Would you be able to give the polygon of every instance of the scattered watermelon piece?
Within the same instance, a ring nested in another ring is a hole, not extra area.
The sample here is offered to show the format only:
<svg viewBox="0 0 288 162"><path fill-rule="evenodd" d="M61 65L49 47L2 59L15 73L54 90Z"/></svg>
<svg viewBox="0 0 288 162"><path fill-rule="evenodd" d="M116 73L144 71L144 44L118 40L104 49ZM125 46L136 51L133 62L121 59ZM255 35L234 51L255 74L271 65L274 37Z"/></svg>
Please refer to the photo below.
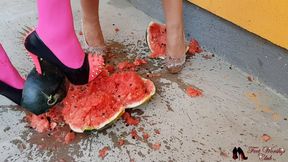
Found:
<svg viewBox="0 0 288 162"><path fill-rule="evenodd" d="M161 144L159 143L154 143L156 144L152 144L152 149L157 150L159 150L161 146Z"/></svg>
<svg viewBox="0 0 288 162"><path fill-rule="evenodd" d="M146 140L151 136L147 133L145 131L143 134L143 139Z"/></svg>
<svg viewBox="0 0 288 162"><path fill-rule="evenodd" d="M31 127L35 129L37 132L42 133L48 131L50 128L50 124L46 116L44 115L40 115L38 116L34 114L33 114L26 116L27 121L29 122Z"/></svg>
<svg viewBox="0 0 288 162"><path fill-rule="evenodd" d="M75 138L76 137L74 132L68 132L65 137L64 139L64 143L67 144L71 143Z"/></svg>
<svg viewBox="0 0 288 162"><path fill-rule="evenodd" d="M157 129L156 129L153 131L157 134L160 134L160 131Z"/></svg>
<svg viewBox="0 0 288 162"><path fill-rule="evenodd" d="M83 32L81 31L79 31L79 35L82 36L83 34Z"/></svg>
<svg viewBox="0 0 288 162"><path fill-rule="evenodd" d="M197 40L193 39L191 39L189 46L189 54L194 55L197 53L199 53L203 52L203 51L200 46Z"/></svg>
<svg viewBox="0 0 288 162"><path fill-rule="evenodd" d="M140 58L136 59L135 60L133 63L135 66L139 66L145 64L147 64L147 61L144 59L138 59Z"/></svg>
<svg viewBox="0 0 288 162"><path fill-rule="evenodd" d="M262 136L262 140L266 142L269 142L267 141L271 140L271 136L267 135L268 134L263 134Z"/></svg>
<svg viewBox="0 0 288 162"><path fill-rule="evenodd" d="M123 71L124 70L130 70L134 71L135 69L135 65L134 64L127 61L123 61L125 62L120 62L117 66L119 70Z"/></svg>
<svg viewBox="0 0 288 162"><path fill-rule="evenodd" d="M114 73L115 71L115 67L113 65L107 64L105 68L106 68L106 70L110 73Z"/></svg>
<svg viewBox="0 0 288 162"><path fill-rule="evenodd" d="M130 132L132 138L137 140L141 139L140 138L138 135L137 131L134 129Z"/></svg>
<svg viewBox="0 0 288 162"><path fill-rule="evenodd" d="M125 144L125 140L123 139L119 139L118 142L118 146L123 146Z"/></svg>
<svg viewBox="0 0 288 162"><path fill-rule="evenodd" d="M126 124L131 125L137 126L139 124L140 120L141 119L139 119L132 117L130 113L126 112L125 112L122 117L124 120Z"/></svg>
<svg viewBox="0 0 288 162"><path fill-rule="evenodd" d="M102 158L103 160L105 157L108 153L110 149L108 148L110 147L105 146L107 147L105 147L100 150L99 151L98 157Z"/></svg>
<svg viewBox="0 0 288 162"><path fill-rule="evenodd" d="M196 97L204 95L203 94L203 92L202 91L191 86L190 86L186 89L186 93L191 97Z"/></svg>

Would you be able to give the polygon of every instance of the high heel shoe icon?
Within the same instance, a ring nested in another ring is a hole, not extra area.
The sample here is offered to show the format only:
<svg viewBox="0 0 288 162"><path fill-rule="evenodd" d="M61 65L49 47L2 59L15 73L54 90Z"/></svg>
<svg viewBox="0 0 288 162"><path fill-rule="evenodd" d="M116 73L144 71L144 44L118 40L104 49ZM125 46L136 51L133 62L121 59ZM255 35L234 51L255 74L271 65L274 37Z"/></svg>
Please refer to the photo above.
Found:
<svg viewBox="0 0 288 162"><path fill-rule="evenodd" d="M249 157L245 156L244 152L239 146L237 149L235 146L232 152L233 153L232 157L234 160L238 159L238 156L240 161L240 159L243 160L247 160L248 158ZM238 155L239 153L239 157Z"/></svg>

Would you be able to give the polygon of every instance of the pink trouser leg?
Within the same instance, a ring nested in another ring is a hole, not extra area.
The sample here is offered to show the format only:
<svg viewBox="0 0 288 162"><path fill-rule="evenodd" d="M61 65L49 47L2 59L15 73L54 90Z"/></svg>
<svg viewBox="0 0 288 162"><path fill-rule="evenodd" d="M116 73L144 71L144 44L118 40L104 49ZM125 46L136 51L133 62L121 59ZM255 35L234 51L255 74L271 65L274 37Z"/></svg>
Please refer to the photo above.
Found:
<svg viewBox="0 0 288 162"><path fill-rule="evenodd" d="M19 74L17 70L15 68L11 63L4 49L0 43L0 81L1 81L15 88L19 89L23 89L25 81Z"/></svg>
<svg viewBox="0 0 288 162"><path fill-rule="evenodd" d="M39 19L36 31L39 36L45 44L56 56L63 64L71 68L77 69L81 67L83 63L85 55L83 51L75 33L73 22L73 18L70 0L37 0L38 10L38 15Z"/></svg>

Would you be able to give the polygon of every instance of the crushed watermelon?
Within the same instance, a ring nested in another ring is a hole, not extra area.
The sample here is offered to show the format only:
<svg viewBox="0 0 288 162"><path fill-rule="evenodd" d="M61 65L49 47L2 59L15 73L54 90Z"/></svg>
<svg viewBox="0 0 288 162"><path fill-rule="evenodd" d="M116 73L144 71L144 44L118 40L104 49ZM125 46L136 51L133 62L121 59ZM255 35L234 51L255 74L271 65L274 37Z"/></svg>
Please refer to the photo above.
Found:
<svg viewBox="0 0 288 162"><path fill-rule="evenodd" d="M136 59L135 60L133 63L135 66L139 66L145 64L147 64L147 61L144 59L138 59L140 58Z"/></svg>
<svg viewBox="0 0 288 162"><path fill-rule="evenodd" d="M204 95L202 94L204 93L200 90L191 86L190 86L186 89L186 93L191 97L196 97Z"/></svg>
<svg viewBox="0 0 288 162"><path fill-rule="evenodd" d="M125 112L122 117L126 124L131 125L137 126L140 122L140 120L141 119L137 118L132 117L130 113L129 112Z"/></svg>
<svg viewBox="0 0 288 162"><path fill-rule="evenodd" d="M134 128L130 133L132 138L137 140L141 139L140 138L136 130Z"/></svg>
<svg viewBox="0 0 288 162"><path fill-rule="evenodd" d="M190 55L195 55L197 53L201 53L203 51L200 46L197 40L193 39L192 38L189 44L189 51L188 51Z"/></svg>
<svg viewBox="0 0 288 162"><path fill-rule="evenodd" d="M74 132L69 132L65 135L64 142L65 140L65 144L69 144L70 143L74 140L76 136Z"/></svg>
<svg viewBox="0 0 288 162"><path fill-rule="evenodd" d="M130 61L122 61L124 62L120 62L117 67L118 69L122 71L125 70L135 70L135 65L134 64L129 62Z"/></svg>
<svg viewBox="0 0 288 162"><path fill-rule="evenodd" d="M118 143L118 146L123 146L125 144L125 140L123 139L119 139L117 143Z"/></svg>
<svg viewBox="0 0 288 162"><path fill-rule="evenodd" d="M146 140L151 136L147 133L145 131L143 134L143 139Z"/></svg>
<svg viewBox="0 0 288 162"><path fill-rule="evenodd" d="M116 119L124 110L124 108L128 108L137 106L141 104L155 93L155 87L153 83L149 80L145 80L139 76L136 72L132 71L126 71L115 73L110 75L108 71L103 71L95 80L88 84L84 86L76 86L72 85L69 90L67 96L64 101L64 108L62 112L66 123L67 123L73 128L81 128L81 130L88 129L99 129L104 126L103 123L107 124Z"/></svg>
<svg viewBox="0 0 288 162"><path fill-rule="evenodd" d="M36 130L37 132L42 133L48 131L50 128L50 124L46 116L44 115L40 115L38 116L34 114L31 114L27 116L26 119L30 124L30 126Z"/></svg>
<svg viewBox="0 0 288 162"><path fill-rule="evenodd" d="M161 144L159 143L154 143L156 144L152 144L152 149L157 150L159 150L161 146Z"/></svg>
<svg viewBox="0 0 288 162"><path fill-rule="evenodd" d="M108 148L110 147L105 147L100 150L99 151L98 157L102 158L103 160L105 157L108 153L110 149Z"/></svg>

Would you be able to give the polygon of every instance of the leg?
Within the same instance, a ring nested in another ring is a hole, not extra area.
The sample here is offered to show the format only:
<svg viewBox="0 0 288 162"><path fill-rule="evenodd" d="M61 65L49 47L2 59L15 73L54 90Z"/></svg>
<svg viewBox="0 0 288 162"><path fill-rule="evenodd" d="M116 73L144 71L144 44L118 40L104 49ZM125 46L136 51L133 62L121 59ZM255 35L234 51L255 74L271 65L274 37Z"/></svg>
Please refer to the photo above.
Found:
<svg viewBox="0 0 288 162"><path fill-rule="evenodd" d="M85 84L94 79L102 71L104 59L100 56L90 55L85 55L75 33L73 21L72 9L71 8L70 0L37 0L38 8L38 24L36 30L30 33L26 38L24 43L26 48L29 52L35 64L38 69L49 69L50 64L60 69L65 75L72 84L81 85ZM42 74L42 70L38 70L38 74Z"/></svg>
<svg viewBox="0 0 288 162"><path fill-rule="evenodd" d="M15 68L11 63L4 49L0 43L0 95L4 95L5 96L17 104L20 105L22 97L22 91L24 87L24 80L19 74Z"/></svg>
<svg viewBox="0 0 288 162"><path fill-rule="evenodd" d="M166 21L167 29L167 55L173 58L178 58L182 57L185 53L185 43L184 32L183 17L182 0L163 0L164 9Z"/></svg>
<svg viewBox="0 0 288 162"><path fill-rule="evenodd" d="M100 23L99 20L99 0L81 0L82 12L83 33L87 44L92 47L105 47L104 39L103 36Z"/></svg>
<svg viewBox="0 0 288 162"><path fill-rule="evenodd" d="M73 21L73 17L71 7L70 0L37 0L38 10L38 18L39 18L37 27L36 31L39 36L46 45L57 57L62 63L71 68L79 68L82 66L84 59L84 53L79 42L75 33Z"/></svg>
<svg viewBox="0 0 288 162"><path fill-rule="evenodd" d="M166 52L168 57L166 59L166 63L168 70L172 73L177 73L181 71L183 67L185 60L185 54L186 50L184 32L183 17L182 0L163 0L163 6L165 14L167 33L167 46Z"/></svg>
<svg viewBox="0 0 288 162"><path fill-rule="evenodd" d="M1 69L0 76L0 81L1 81L15 88L19 89L23 89L25 80L20 76L18 72L12 64L9 59L4 49L0 43L0 71Z"/></svg>

